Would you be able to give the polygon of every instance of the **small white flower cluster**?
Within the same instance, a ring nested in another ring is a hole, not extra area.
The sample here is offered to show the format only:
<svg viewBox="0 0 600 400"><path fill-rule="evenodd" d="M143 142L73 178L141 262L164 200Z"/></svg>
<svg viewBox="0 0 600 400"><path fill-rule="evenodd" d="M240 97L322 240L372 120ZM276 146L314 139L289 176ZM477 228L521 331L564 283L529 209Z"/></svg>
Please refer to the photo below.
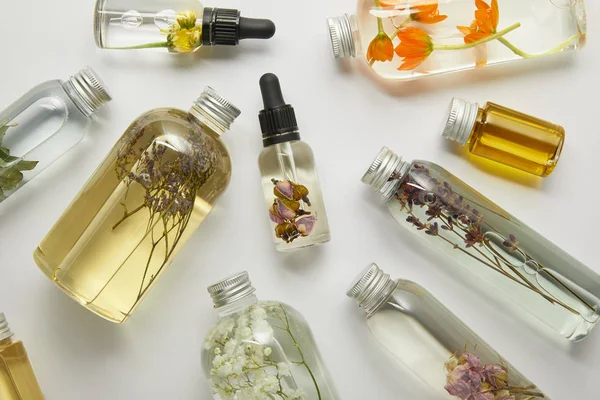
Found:
<svg viewBox="0 0 600 400"><path fill-rule="evenodd" d="M221 319L209 335L205 343L205 348L214 354L210 373L214 394L224 400L271 400L275 399L296 400L303 400L307 397L302 390L289 387L295 386L288 361L278 362L272 359L273 349L263 343L273 340L273 327L268 323L268 311L259 303L233 316Z"/></svg>

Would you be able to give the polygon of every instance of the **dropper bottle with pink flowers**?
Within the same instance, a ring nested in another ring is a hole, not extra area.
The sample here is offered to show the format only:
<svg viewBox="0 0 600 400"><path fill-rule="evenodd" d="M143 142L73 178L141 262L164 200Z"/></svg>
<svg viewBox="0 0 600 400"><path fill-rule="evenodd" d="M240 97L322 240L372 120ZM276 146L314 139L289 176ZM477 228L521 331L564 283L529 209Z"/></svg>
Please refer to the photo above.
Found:
<svg viewBox="0 0 600 400"><path fill-rule="evenodd" d="M330 241L330 233L322 194L312 149L301 139L294 109L291 105L285 103L278 77L268 72L259 80L265 109L260 112L259 118L263 135L263 144L264 148L259 157L259 164L266 203L265 207L271 221L271 232L278 251L289 251L322 244Z"/></svg>
<svg viewBox="0 0 600 400"><path fill-rule="evenodd" d="M583 0L502 0L446 0L438 4L438 0L359 0L356 14L327 19L334 55L338 59L362 56L374 71L383 78L394 80L409 80L424 76L453 72L491 65L555 54L582 48L586 40L586 14Z"/></svg>

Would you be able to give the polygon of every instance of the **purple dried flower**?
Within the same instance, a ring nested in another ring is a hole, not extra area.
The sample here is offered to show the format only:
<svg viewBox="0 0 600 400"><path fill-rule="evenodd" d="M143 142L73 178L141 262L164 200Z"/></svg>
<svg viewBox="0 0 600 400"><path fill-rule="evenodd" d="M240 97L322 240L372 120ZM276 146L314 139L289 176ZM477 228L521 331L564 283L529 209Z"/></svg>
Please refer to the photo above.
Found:
<svg viewBox="0 0 600 400"><path fill-rule="evenodd" d="M272 180L275 185L275 194L279 196L281 196L289 200L295 200L294 197L294 188L293 184L289 181L277 181L274 179Z"/></svg>

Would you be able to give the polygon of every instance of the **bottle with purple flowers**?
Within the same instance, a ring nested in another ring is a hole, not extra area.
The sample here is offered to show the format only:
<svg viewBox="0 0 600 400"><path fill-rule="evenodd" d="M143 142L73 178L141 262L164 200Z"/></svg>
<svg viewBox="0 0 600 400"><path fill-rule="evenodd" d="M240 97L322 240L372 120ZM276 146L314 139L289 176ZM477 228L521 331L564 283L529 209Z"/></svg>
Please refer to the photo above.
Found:
<svg viewBox="0 0 600 400"><path fill-rule="evenodd" d="M532 400L549 399L541 390L511 365L431 294L418 284L405 280L394 280L374 263L360 274L347 293L367 314L366 324L376 340L402 364L417 376L440 398L450 400Z"/></svg>
<svg viewBox="0 0 600 400"><path fill-rule="evenodd" d="M330 232L322 194L312 149L307 143L301 140L293 106L285 103L278 78L274 74L268 73L261 78L260 85L265 108L259 115L263 138L264 149L259 156L259 165L268 213L271 221L272 235L278 251L289 251L322 244L330 241Z"/></svg>
<svg viewBox="0 0 600 400"><path fill-rule="evenodd" d="M405 162L397 155L384 147L363 178L363 182L377 191L396 221L419 237L428 248L437 250L450 262L447 266L461 265L464 269L454 271L457 275L464 273L476 276L493 288L500 297L499 301L511 300L523 310L533 315L562 336L572 341L583 340L600 321L600 276L595 272L559 248L443 168L428 161Z"/></svg>
<svg viewBox="0 0 600 400"><path fill-rule="evenodd" d="M207 88L187 111L171 108L154 109L142 115L131 124L100 166L44 239L34 253L35 262L47 276L66 293L90 310L114 323L124 322L137 307L180 250L208 215L217 200L229 184L231 173L231 159L226 146L221 137L241 112L213 89Z"/></svg>

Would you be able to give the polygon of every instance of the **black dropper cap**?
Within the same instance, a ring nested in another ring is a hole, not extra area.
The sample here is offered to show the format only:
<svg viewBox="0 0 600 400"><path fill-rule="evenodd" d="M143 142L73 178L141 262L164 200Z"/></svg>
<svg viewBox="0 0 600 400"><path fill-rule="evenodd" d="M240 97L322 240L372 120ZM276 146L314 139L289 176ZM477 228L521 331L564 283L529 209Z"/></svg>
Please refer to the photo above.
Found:
<svg viewBox="0 0 600 400"><path fill-rule="evenodd" d="M216 45L227 45L234 46L238 44L240 39L269 39L275 34L276 28L273 22L267 19L254 19L241 17L239 10L232 9L216 8L207 7L204 9L202 31L202 44L211 46Z"/></svg>
<svg viewBox="0 0 600 400"><path fill-rule="evenodd" d="M276 144L300 139L294 108L290 105L285 103L278 77L270 72L261 77L260 82L259 81L265 109L259 113L259 119L263 136L263 145L266 147Z"/></svg>

